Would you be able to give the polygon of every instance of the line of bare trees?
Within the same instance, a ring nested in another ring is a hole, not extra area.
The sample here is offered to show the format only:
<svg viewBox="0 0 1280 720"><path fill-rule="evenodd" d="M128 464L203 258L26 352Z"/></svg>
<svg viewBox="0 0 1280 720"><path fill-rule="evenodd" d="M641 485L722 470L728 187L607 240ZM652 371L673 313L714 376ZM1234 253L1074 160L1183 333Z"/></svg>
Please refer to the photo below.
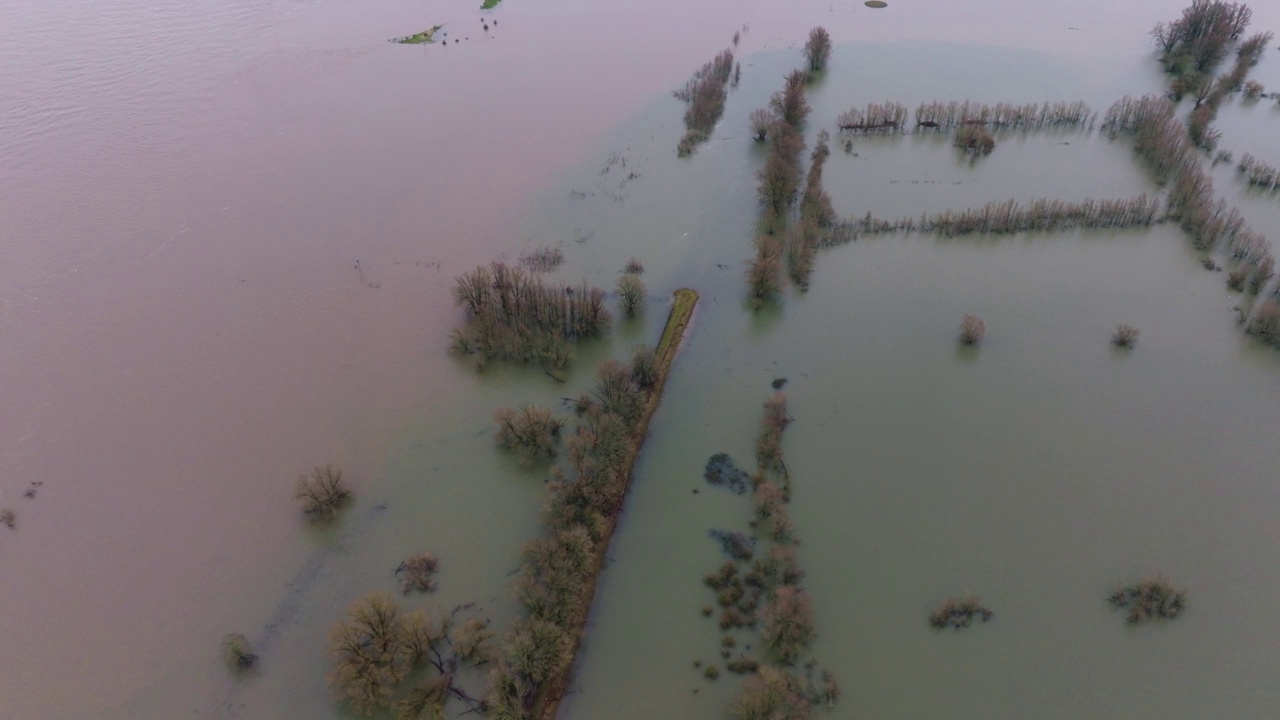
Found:
<svg viewBox="0 0 1280 720"><path fill-rule="evenodd" d="M673 92L675 96L689 105L684 117L687 132L678 145L678 155L683 157L692 153L696 146L707 139L723 112L727 88L734 70L734 58L732 49L725 49L698 70L683 87Z"/></svg>
<svg viewBox="0 0 1280 720"><path fill-rule="evenodd" d="M1265 190L1275 189L1280 186L1280 169L1256 158L1249 153L1244 153L1236 167L1238 171L1250 185Z"/></svg>
<svg viewBox="0 0 1280 720"><path fill-rule="evenodd" d="M883 103L870 103L864 108L852 108L840 114L837 119L837 125L840 131L893 133L902 131L908 115L906 106L898 102L887 101Z"/></svg>
<svg viewBox="0 0 1280 720"><path fill-rule="evenodd" d="M1084 101L1045 103L1041 105L1034 103L1020 105L1003 102L989 105L966 100L962 102L956 101L923 103L915 109L916 126L946 130L965 125L981 125L1001 129L1039 130L1059 127L1092 128L1096 119L1096 115Z"/></svg>
<svg viewBox="0 0 1280 720"><path fill-rule="evenodd" d="M950 210L892 221L866 217L842 222L841 232L832 235L833 244L849 241L861 236L904 231L916 231L953 237L971 234L994 234L1039 231L1058 231L1083 228L1108 229L1148 226L1162 219L1160 199L1144 193L1130 199L1088 199L1076 202L1042 198L1023 204L1015 200L994 201L980 207L958 211Z"/></svg>
<svg viewBox="0 0 1280 720"><path fill-rule="evenodd" d="M605 306L605 292L583 281L577 288L549 284L523 269L496 261L457 277L454 292L455 304L466 311L467 322L453 332L453 349L458 352L479 355L485 359L498 359L539 364L554 368L564 367L569 361L568 341L599 335L607 329L612 317Z"/></svg>

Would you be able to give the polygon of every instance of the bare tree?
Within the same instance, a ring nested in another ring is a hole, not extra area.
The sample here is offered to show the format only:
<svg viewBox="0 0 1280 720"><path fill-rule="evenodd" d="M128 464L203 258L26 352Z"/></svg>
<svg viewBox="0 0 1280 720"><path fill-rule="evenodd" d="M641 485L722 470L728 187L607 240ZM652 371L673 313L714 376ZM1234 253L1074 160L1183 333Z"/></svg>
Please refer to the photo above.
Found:
<svg viewBox="0 0 1280 720"><path fill-rule="evenodd" d="M749 120L753 138L758 142L762 142L766 140L770 129L776 118L770 111L764 108L755 109L750 115Z"/></svg>
<svg viewBox="0 0 1280 720"><path fill-rule="evenodd" d="M644 283L635 274L625 274L617 280L617 289L623 314L632 318L643 304L646 290Z"/></svg>
<svg viewBox="0 0 1280 720"><path fill-rule="evenodd" d="M298 477L294 496L301 501L304 512L318 518L332 518L351 495L350 491L343 486L343 471L331 464L323 467L315 467L310 474Z"/></svg>
<svg viewBox="0 0 1280 720"><path fill-rule="evenodd" d="M829 34L823 27L819 26L812 29L809 34L808 39L804 47L804 53L812 72L817 72L823 70L828 62L832 51L832 42Z"/></svg>

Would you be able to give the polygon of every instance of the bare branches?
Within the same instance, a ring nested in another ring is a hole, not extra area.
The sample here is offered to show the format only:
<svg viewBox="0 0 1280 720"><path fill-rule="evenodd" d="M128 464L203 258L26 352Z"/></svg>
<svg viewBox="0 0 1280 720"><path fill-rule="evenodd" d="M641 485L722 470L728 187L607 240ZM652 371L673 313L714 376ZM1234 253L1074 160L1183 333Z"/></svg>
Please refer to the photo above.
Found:
<svg viewBox="0 0 1280 720"><path fill-rule="evenodd" d="M832 42L829 34L822 26L813 28L810 32L804 48L804 53L811 72L819 72L825 68L829 60L832 49Z"/></svg>
<svg viewBox="0 0 1280 720"><path fill-rule="evenodd" d="M684 87L674 93L676 97L689 104L684 117L687 133L678 145L678 154L682 157L691 154L696 145L706 140L723 112L727 86L733 73L734 63L732 49L726 49L697 71Z"/></svg>
<svg viewBox="0 0 1280 720"><path fill-rule="evenodd" d="M323 467L315 467L310 474L298 477L294 496L300 500L304 512L317 518L331 519L351 495L350 491L343 485L342 470L330 464Z"/></svg>

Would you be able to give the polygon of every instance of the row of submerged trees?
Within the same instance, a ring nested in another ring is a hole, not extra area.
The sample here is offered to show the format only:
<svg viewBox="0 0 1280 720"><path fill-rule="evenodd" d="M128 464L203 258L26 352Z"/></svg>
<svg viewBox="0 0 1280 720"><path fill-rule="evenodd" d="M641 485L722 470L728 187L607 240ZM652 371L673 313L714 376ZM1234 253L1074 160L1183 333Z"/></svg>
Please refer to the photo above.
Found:
<svg viewBox="0 0 1280 720"><path fill-rule="evenodd" d="M977 125L995 129L1026 130L1039 130L1062 127L1079 128L1092 128L1097 116L1084 101L1020 105L1009 103L984 104L966 101L936 101L920 104L914 112L915 127L942 130L951 130L962 126ZM909 111L903 103L891 101L870 103L863 108L855 107L841 113L837 118L837 126L841 132L888 133L904 132Z"/></svg>
<svg viewBox="0 0 1280 720"><path fill-rule="evenodd" d="M759 142L770 143L764 165L757 174L761 213L756 240L756 253L746 272L751 303L758 308L782 290L784 265L798 288L807 289L817 249L826 243L825 237L836 220L831 201L822 184L823 168L830 153L828 133L822 132L810 156L810 167L801 191L801 159L805 144L802 133L810 111L806 96L806 84L829 63L831 48L830 36L824 28L818 27L811 30L805 49L808 70L798 69L787 75L784 87L770 98L769 108L756 110L750 117L753 137ZM800 200L798 215L795 211L798 194Z"/></svg>
<svg viewBox="0 0 1280 720"><path fill-rule="evenodd" d="M683 87L673 92L676 97L688 104L684 118L686 133L677 146L678 155L682 157L692 154L697 145L707 140L723 112L728 86L732 78L735 85L740 74L740 68L736 69L732 49L725 49L698 70ZM735 46L738 37L735 33Z"/></svg>
<svg viewBox="0 0 1280 720"><path fill-rule="evenodd" d="M846 242L862 236L905 231L915 231L953 237L974 234L1000 234L1035 231L1059 231L1084 228L1121 228L1152 225L1162 219L1160 199L1144 193L1129 199L1086 199L1077 203L1042 197L1025 204L1014 199L990 202L980 207L957 211L951 210L922 214L919 218L905 217L895 220L884 220L870 216L842 221L831 237L834 242Z"/></svg>
<svg viewBox="0 0 1280 720"><path fill-rule="evenodd" d="M742 481L736 476L747 476L724 454L713 456L704 475L709 483L733 488L750 483L753 509L752 538L743 533L714 533L731 559L703 580L716 594L721 631L720 655L728 672L750 676L731 707L731 715L739 720L778 718L805 720L816 707L831 707L840 696L836 680L830 671L817 672L817 662L811 660L796 668L816 638L811 599L801 585L805 574L799 565L795 548L797 541L788 508L792 487L782 448L782 434L792 421L784 394L776 393L766 401L755 448L756 470ZM695 663L709 680L720 676L719 662L703 663ZM758 654L748 654L753 645L737 633L755 631ZM712 616L715 610L707 605L702 614Z"/></svg>

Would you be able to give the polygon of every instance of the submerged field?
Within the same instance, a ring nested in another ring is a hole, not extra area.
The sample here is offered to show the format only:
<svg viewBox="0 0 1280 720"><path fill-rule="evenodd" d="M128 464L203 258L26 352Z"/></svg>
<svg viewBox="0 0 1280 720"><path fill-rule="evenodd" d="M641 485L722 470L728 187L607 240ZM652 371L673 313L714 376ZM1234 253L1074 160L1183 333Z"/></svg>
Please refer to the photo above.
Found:
<svg viewBox="0 0 1280 720"><path fill-rule="evenodd" d="M405 2L365 10L282 1L233 13L194 4L149 18L166 34L149 85L132 75L134 7L103 18L94 73L30 59L10 118L26 140L0 145L16 170L2 217L34 244L10 248L4 351L12 376L0 395L14 411L0 446L9 470L0 505L18 509L15 528L0 528L0 576L12 590L0 604L0 691L21 717L349 717L327 687L329 630L356 598L377 590L434 613L473 601L499 639L525 611L513 593L525 543L544 535L549 469L498 450L494 411L533 402L571 418L572 400L593 387L597 365L658 343L677 288L701 296L649 429L598 584L560 718L724 718L745 680L727 670L704 576L726 560L709 530L747 530L753 502L702 480L708 457L724 451L750 471L762 402L782 386L793 421L782 440L794 488L788 505L817 635L811 654L840 681L839 704L815 717L1187 718L1276 716L1277 536L1280 353L1239 330L1235 307L1253 302L1209 269L1175 221L1128 229L943 237L888 232L817 251L807 293L790 286L755 310L744 280L760 216L756 172L767 160L747 121L803 62L800 49L811 26L825 25L835 42L829 66L807 86L804 166L821 130L832 134L822 182L838 217L900 219L1006 201L1112 199L1162 192L1124 138L1085 128L996 131L990 155L965 154L947 132L839 133L837 117L869 103L1085 101L1100 116L1115 99L1165 91L1147 30L1178 15L1183 0L1030 8L1004 1L940 8L900 0L885 7L780 3L548 3L451 1L427 14ZM544 368L450 353L450 331L464 320L451 298L454 277L498 258L514 265L542 250L549 287L602 287L615 317L601 336L573 340L568 361ZM1219 107L1220 148L1280 165L1276 102L1231 95ZM670 94L726 46L741 68L726 85L722 116L678 157L687 104ZM332 524L306 522L291 499L293 476L331 460L346 468L355 497ZM1190 595L1178 620L1128 626L1106 598L1119 585L1160 574ZM1216 189L1259 232L1280 228L1280 194L1249 188L1232 163L1205 164ZM971 592L995 615L959 632L929 627L930 612ZM441 559L436 591L400 596L396 563L424 551ZM243 632L261 659L244 677L226 672L216 650L226 632ZM635 318L626 318L613 289L631 257L643 262L645 294ZM1280 91L1280 53L1272 43L1249 76ZM986 335L975 348L956 343L962 315L980 315ZM385 41L429 26L451 41L407 47ZM1141 330L1132 350L1109 342L1120 322ZM1254 30L1280 29L1277 10L1255 6ZM756 632L737 628L734 653L751 655ZM50 22L13 12L34 38ZM476 695L495 661L466 676ZM15 58L45 58L31 40Z"/></svg>

